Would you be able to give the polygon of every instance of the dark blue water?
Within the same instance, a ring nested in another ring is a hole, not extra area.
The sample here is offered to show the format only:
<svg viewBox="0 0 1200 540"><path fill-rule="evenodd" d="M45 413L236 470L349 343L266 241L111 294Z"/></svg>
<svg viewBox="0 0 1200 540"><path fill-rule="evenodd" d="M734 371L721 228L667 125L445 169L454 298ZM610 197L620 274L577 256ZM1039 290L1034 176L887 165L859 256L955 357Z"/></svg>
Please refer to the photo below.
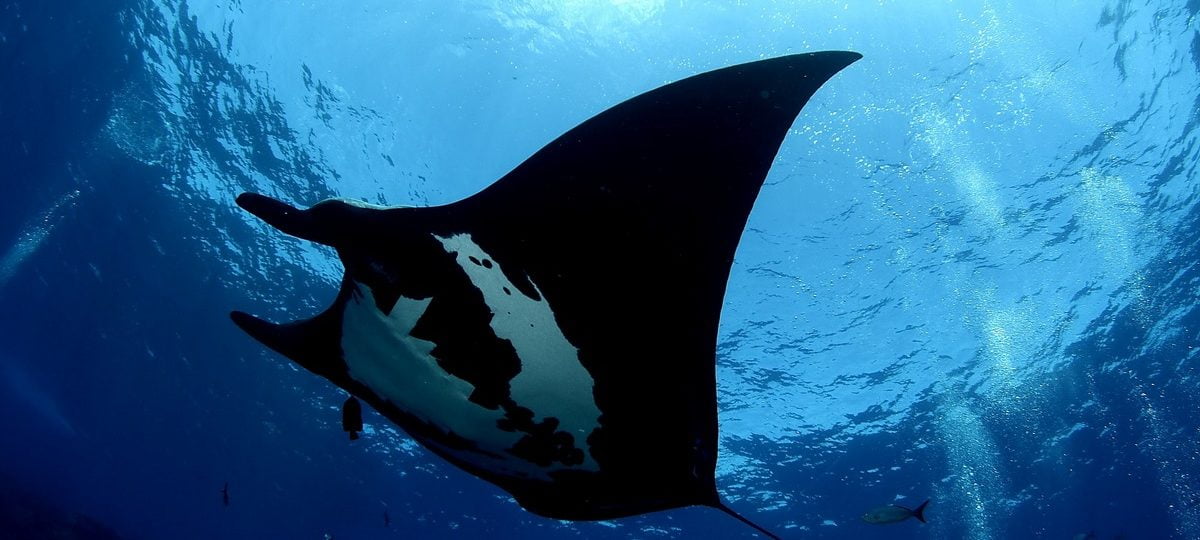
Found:
<svg viewBox="0 0 1200 540"><path fill-rule="evenodd" d="M876 3L872 5L633 1L243 3L236 1L59 2L0 2L0 525L0 537L133 538L594 538L752 537L752 531L711 509L686 509L603 523L562 523L528 515L501 491L436 459L371 412L365 439L349 445L337 424L342 393L252 342L227 321L233 307L278 320L308 317L330 302L341 271L332 253L271 232L234 208L233 196L249 189L306 205L334 195L392 204L441 204L478 191L566 129L626 97L710 68L804 50L853 49L866 57L817 93L786 140L742 241L723 313L718 367L722 436L717 485L732 507L788 538L1070 538L1093 530L1097 538L1200 538L1200 379L1200 176L1200 36L1197 1ZM929 524L866 525L857 516L881 503L916 504L927 497ZM223 507L219 490L228 481L231 501Z"/></svg>

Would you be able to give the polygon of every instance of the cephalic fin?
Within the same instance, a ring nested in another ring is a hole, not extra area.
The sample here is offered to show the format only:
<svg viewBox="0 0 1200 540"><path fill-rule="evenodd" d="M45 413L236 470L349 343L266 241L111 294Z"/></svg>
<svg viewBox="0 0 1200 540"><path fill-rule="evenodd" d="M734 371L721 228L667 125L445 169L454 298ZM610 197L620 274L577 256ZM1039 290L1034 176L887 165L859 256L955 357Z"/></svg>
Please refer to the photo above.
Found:
<svg viewBox="0 0 1200 540"><path fill-rule="evenodd" d="M294 360L303 367L316 374L331 378L345 372L346 368L336 342L331 343L321 341L320 337L327 333L320 331L322 327L334 322L327 312L311 319L284 324L272 323L240 311L234 311L229 315L235 324L253 338L279 353Z"/></svg>
<svg viewBox="0 0 1200 540"><path fill-rule="evenodd" d="M337 228L329 226L328 219L322 219L317 207L301 210L281 201L263 195L252 193L243 193L236 198L236 203L242 208L280 231L292 236L330 246L335 246ZM338 201L328 201L333 204L317 205L324 211L335 205L346 206Z"/></svg>

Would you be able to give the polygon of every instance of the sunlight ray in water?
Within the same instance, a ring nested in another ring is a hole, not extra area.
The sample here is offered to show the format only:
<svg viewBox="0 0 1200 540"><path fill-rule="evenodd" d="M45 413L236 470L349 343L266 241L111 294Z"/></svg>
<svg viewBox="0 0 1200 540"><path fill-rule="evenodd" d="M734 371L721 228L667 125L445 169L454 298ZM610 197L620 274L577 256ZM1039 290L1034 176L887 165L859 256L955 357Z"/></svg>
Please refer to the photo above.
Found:
<svg viewBox="0 0 1200 540"><path fill-rule="evenodd" d="M938 409L937 428L945 443L947 476L939 485L939 503L958 515L965 522L967 535L972 540L993 540L997 537L992 524L998 518L996 501L1003 497L1003 471L999 466L997 447L980 418L966 404L950 402Z"/></svg>
<svg viewBox="0 0 1200 540"><path fill-rule="evenodd" d="M1129 300L1133 305L1139 305L1146 301L1146 283L1139 264L1138 252L1153 241L1148 239L1138 242L1144 231L1144 220L1142 203L1123 178L1117 175L1105 175L1094 167L1086 167L1080 172L1081 204L1079 214L1085 226L1089 241L1093 243L1102 263L1102 271L1127 288Z"/></svg>
<svg viewBox="0 0 1200 540"><path fill-rule="evenodd" d="M20 268L43 244L59 224L64 209L73 206L80 195L80 190L72 190L54 201L50 206L25 223L18 233L13 243L0 258L0 290L15 275Z"/></svg>
<svg viewBox="0 0 1200 540"><path fill-rule="evenodd" d="M1196 483L1200 473L1194 464L1200 456L1200 447L1195 437L1187 435L1187 429L1163 413L1155 403L1161 391L1155 384L1141 381L1136 373L1128 372L1123 375L1128 377L1127 388L1131 398L1138 404L1140 411L1138 419L1145 427L1147 435L1139 446L1155 469L1156 488L1168 502L1171 509L1169 513L1175 533L1185 538L1200 528L1200 500L1196 500L1197 490Z"/></svg>

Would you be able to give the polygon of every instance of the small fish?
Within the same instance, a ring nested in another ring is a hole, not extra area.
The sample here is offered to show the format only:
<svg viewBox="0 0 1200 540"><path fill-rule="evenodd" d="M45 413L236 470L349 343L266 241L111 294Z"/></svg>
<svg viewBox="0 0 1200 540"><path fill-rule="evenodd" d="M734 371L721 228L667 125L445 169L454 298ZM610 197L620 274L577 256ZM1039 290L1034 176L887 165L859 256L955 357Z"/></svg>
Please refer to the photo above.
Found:
<svg viewBox="0 0 1200 540"><path fill-rule="evenodd" d="M390 527L390 523L391 523L389 512L385 509L383 512L383 518L385 527Z"/></svg>
<svg viewBox="0 0 1200 540"><path fill-rule="evenodd" d="M1073 536L1073 540L1097 540L1097 536L1094 531L1089 531L1084 533L1079 533Z"/></svg>
<svg viewBox="0 0 1200 540"><path fill-rule="evenodd" d="M230 500L228 488L228 482L225 482L223 487L221 491L223 504L226 507L228 507L230 503Z"/></svg>
<svg viewBox="0 0 1200 540"><path fill-rule="evenodd" d="M871 510L862 516L863 521L873 524L889 524L902 522L911 517L914 517L922 523L926 523L924 515L924 510L931 500L927 500L915 509L911 509L897 505L889 505L876 508Z"/></svg>

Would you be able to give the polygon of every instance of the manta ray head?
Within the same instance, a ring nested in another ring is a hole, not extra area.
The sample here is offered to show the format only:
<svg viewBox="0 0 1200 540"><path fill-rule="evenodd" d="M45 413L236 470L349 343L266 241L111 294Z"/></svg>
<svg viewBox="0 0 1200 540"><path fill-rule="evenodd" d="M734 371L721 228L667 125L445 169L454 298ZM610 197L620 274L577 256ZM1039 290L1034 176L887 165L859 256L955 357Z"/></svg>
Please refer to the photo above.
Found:
<svg viewBox="0 0 1200 540"><path fill-rule="evenodd" d="M305 211L260 195L244 194L237 204L285 233L334 247L346 268L341 290L331 309L305 324L321 325L321 331L308 333L334 340L319 347L325 353L316 359L298 350L279 351L366 400L428 444L478 467L522 477L547 479L558 470L596 471L587 440L599 427L600 414L592 396L592 378L579 362L577 349L561 333L549 303L521 271L499 261L467 233L435 226L437 216L423 215L420 209L379 207L328 199Z"/></svg>

